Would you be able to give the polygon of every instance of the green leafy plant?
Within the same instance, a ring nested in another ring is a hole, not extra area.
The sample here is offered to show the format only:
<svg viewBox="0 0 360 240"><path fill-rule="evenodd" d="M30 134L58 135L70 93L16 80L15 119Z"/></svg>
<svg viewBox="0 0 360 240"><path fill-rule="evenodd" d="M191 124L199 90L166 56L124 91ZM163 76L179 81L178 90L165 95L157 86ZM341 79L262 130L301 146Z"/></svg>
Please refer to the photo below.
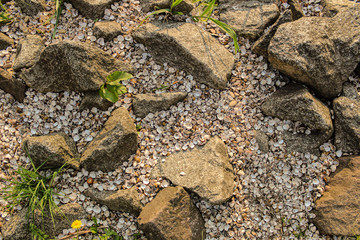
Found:
<svg viewBox="0 0 360 240"><path fill-rule="evenodd" d="M4 5L0 2L1 11L0 12L0 24L5 24L12 21L12 18L9 17L9 14L7 10Z"/></svg>
<svg viewBox="0 0 360 240"><path fill-rule="evenodd" d="M127 80L133 77L131 74L121 71L117 71L107 76L107 80L106 83L101 86L99 93L101 97L108 100L109 101L114 103L118 101L118 96L127 93L127 89L124 85L119 82L126 80Z"/></svg>
<svg viewBox="0 0 360 240"><path fill-rule="evenodd" d="M65 164L60 168L55 171L49 176L45 176L39 172L39 170L45 162L40 166L36 168L33 162L30 157L31 166L33 170L29 170L25 168L20 166L16 172L19 176L18 180L13 178L10 182L10 186L6 187L2 192L4 199L10 201L9 209L10 207L11 211L16 205L24 204L28 208L26 216L30 223L30 214L32 214L32 222L36 223L35 222L35 211L39 211L43 221L45 215L50 216L55 227L54 215L55 211L60 211L54 200L54 196L59 194L54 190L56 189L55 185L56 185L55 179L63 170L66 164Z"/></svg>
<svg viewBox="0 0 360 240"><path fill-rule="evenodd" d="M54 38L56 34L59 21L62 9L62 0L55 0L55 13L56 21L54 29L52 34L52 38Z"/></svg>
<svg viewBox="0 0 360 240"><path fill-rule="evenodd" d="M212 14L214 10L217 6L216 1L218 0L193 0L194 3L198 3L198 7L197 7L200 13L200 14L196 16L192 16L192 19L196 22L202 21L204 22L211 21L226 33L233 39L236 54L239 50L239 48L238 41L236 33L231 26L214 18L211 17ZM157 10L148 14L145 18L139 25L140 27L150 16L165 13L166 15L165 19L166 19L168 15L183 15L183 13L178 11L174 11L174 8L180 4L184 0L172 0L172 4L171 4L170 8L162 9Z"/></svg>

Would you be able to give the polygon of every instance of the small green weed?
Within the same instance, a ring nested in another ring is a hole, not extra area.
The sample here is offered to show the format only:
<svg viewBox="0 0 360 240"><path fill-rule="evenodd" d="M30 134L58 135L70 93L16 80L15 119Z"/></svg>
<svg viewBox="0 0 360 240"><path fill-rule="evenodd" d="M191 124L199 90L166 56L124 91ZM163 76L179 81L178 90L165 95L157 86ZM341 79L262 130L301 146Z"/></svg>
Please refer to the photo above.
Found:
<svg viewBox="0 0 360 240"><path fill-rule="evenodd" d="M194 3L198 3L199 4L197 8L199 10L200 14L197 16L192 16L192 19L196 22L202 21L204 22L211 21L226 33L233 39L236 54L239 50L239 48L238 41L236 33L232 28L232 27L227 24L220 21L211 17L212 14L214 10L217 5L216 2L218 0L193 0ZM183 13L178 11L174 11L175 7L179 5L183 0L172 0L172 4L171 4L170 8L162 9L157 10L148 14L145 18L139 25L140 27L150 16L164 13L166 14L165 20L170 15L183 15Z"/></svg>
<svg viewBox="0 0 360 240"><path fill-rule="evenodd" d="M154 92L160 90L164 90L169 88L169 86L165 85L162 84L161 87L153 89L152 91Z"/></svg>
<svg viewBox="0 0 360 240"><path fill-rule="evenodd" d="M140 131L142 127L141 124L136 124L136 130L139 131Z"/></svg>
<svg viewBox="0 0 360 240"><path fill-rule="evenodd" d="M33 170L28 170L20 166L16 172L19 176L19 179L12 179L10 182L10 186L6 187L5 190L1 191L4 195L4 199L11 202L9 206L11 210L16 206L20 204L25 204L27 208L28 206L27 215L28 220L32 213L32 221L35 222L35 211L39 209L43 221L45 213L50 215L55 227L54 215L54 211L59 209L54 200L54 195L59 195L55 191L55 184L56 186L55 178L64 170L65 164L59 169L55 171L49 176L45 176L38 171L44 163L40 166L37 169L30 157L31 164Z"/></svg>
<svg viewBox="0 0 360 240"><path fill-rule="evenodd" d="M109 101L114 103L118 101L118 96L127 93L127 89L124 85L119 82L126 80L127 80L133 77L131 74L121 71L117 71L107 76L107 82L101 86L99 93L101 97L108 100Z"/></svg>
<svg viewBox="0 0 360 240"><path fill-rule="evenodd" d="M55 13L56 21L54 29L52 35L52 39L54 38L56 34L59 21L62 9L62 0L55 0Z"/></svg>
<svg viewBox="0 0 360 240"><path fill-rule="evenodd" d="M12 18L9 17L9 14L7 10L4 5L0 2L1 11L0 12L0 25L3 24L4 24L8 23L12 21Z"/></svg>

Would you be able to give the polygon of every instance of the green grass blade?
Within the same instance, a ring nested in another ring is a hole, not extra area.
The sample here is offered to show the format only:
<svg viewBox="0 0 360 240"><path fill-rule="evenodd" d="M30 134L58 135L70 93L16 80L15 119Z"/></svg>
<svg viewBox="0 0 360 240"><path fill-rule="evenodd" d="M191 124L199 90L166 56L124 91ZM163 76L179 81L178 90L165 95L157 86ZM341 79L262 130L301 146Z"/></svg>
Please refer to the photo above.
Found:
<svg viewBox="0 0 360 240"><path fill-rule="evenodd" d="M139 28L150 16L159 14L169 12L167 13L171 13L171 9L161 9L157 10L149 14L145 17L143 21L142 20L137 28Z"/></svg>
<svg viewBox="0 0 360 240"><path fill-rule="evenodd" d="M184 0L173 0L171 7L170 6L171 11L171 13L173 9L183 1Z"/></svg>
<svg viewBox="0 0 360 240"><path fill-rule="evenodd" d="M56 17L56 21L54 29L52 34L52 38L53 40L56 34L59 21L62 9L62 0L55 0L56 2L56 7L55 11Z"/></svg>
<svg viewBox="0 0 360 240"><path fill-rule="evenodd" d="M236 54L239 50L239 48L238 41L236 33L232 28L231 26L213 18L209 17L208 19L214 23L224 31L232 38L234 42L235 52Z"/></svg>
<svg viewBox="0 0 360 240"><path fill-rule="evenodd" d="M205 5L203 9L204 9L200 16L204 18L206 18L206 20L210 17L211 17L212 14L216 5L216 0L212 0L208 3L203 4Z"/></svg>

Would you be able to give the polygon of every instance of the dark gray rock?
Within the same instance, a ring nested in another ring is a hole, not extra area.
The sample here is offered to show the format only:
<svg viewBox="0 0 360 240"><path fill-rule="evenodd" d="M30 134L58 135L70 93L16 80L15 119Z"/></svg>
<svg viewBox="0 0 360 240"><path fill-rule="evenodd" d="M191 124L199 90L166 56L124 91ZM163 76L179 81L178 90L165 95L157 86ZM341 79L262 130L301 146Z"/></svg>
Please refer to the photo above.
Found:
<svg viewBox="0 0 360 240"><path fill-rule="evenodd" d="M17 71L23 68L29 68L33 66L37 61L39 61L41 51L45 48L45 46L43 42L41 37L37 35L27 35L25 38L20 41L19 42L17 46L17 50L13 66L13 70Z"/></svg>
<svg viewBox="0 0 360 240"><path fill-rule="evenodd" d="M111 7L111 5L116 1L114 0L99 0L95 1L91 0L69 0L69 1L84 17L92 19L101 19L104 15L105 8L106 9Z"/></svg>
<svg viewBox="0 0 360 240"><path fill-rule="evenodd" d="M256 133L255 137L257 144L258 142L259 149L261 152L266 153L269 151L269 138L264 132L260 131L256 131Z"/></svg>
<svg viewBox="0 0 360 240"><path fill-rule="evenodd" d="M100 132L94 139L93 141L88 144L81 156L80 162L82 167L90 171L100 170L105 172L112 171L121 165L123 162L128 160L130 156L136 152L137 148L137 133L135 125L127 110L124 108L117 108L112 114L105 124L104 128Z"/></svg>
<svg viewBox="0 0 360 240"><path fill-rule="evenodd" d="M264 33L254 44L252 48L252 51L267 58L268 56L268 47L272 38L275 34L276 31L281 24L292 21L292 14L290 10L286 10L286 11L282 13L275 23L271 26L270 26L268 30L264 32Z"/></svg>
<svg viewBox="0 0 360 240"><path fill-rule="evenodd" d="M169 179L174 185L178 185L196 193L202 198L208 201L212 204L220 204L225 202L233 195L234 185L234 176L233 169L229 161L226 146L219 137L213 137L205 146L195 148L191 150L174 153L159 162L152 172L152 176L163 177Z"/></svg>
<svg viewBox="0 0 360 240"><path fill-rule="evenodd" d="M360 33L360 4L356 4L355 6L347 8L332 18L316 17L309 17L301 18L296 21L283 24L279 27L271 41L269 47L269 60L272 66L297 81L307 85L315 90L317 94L325 98L332 99L341 93L343 83L347 80L349 76L354 70L360 61Z"/></svg>
<svg viewBox="0 0 360 240"><path fill-rule="evenodd" d="M169 187L157 193L159 194L150 202L146 205L138 218L139 227L144 233L147 239L152 240L165 240L169 239L174 240L200 240L205 239L205 228L204 221L199 210L196 208L189 195L182 187Z"/></svg>
<svg viewBox="0 0 360 240"><path fill-rule="evenodd" d="M46 232L47 235L52 238L62 233L63 229L69 229L73 221L85 218L86 217L86 213L82 206L76 203L69 203L59 207L59 209L54 211L54 217L55 227L50 214L45 214L43 221L40 211L36 210L34 214L35 216L35 225L40 229ZM27 209L24 209L18 213L19 214L14 215L12 219L5 224L1 230L4 238L4 240L32 240L31 233L28 228ZM32 213L30 213L30 219L32 222Z"/></svg>
<svg viewBox="0 0 360 240"><path fill-rule="evenodd" d="M14 44L14 40L9 37L3 33L0 33L0 50L4 50L8 47L13 45Z"/></svg>
<svg viewBox="0 0 360 240"><path fill-rule="evenodd" d="M111 210L116 211L127 212L138 216L142 210L143 206L140 201L139 194L135 187L125 190L111 191L99 191L94 189L90 189L85 192L85 195L89 197L94 201L107 206Z"/></svg>
<svg viewBox="0 0 360 240"><path fill-rule="evenodd" d="M46 6L46 2L43 0L15 0L16 5L21 8L22 12L30 16L34 16L38 14L39 12L44 11Z"/></svg>
<svg viewBox="0 0 360 240"><path fill-rule="evenodd" d="M333 17L338 13L343 10L344 10L349 7L353 6L356 4L355 1L343 0L322 0L321 3L321 4L323 7L323 16L328 17Z"/></svg>
<svg viewBox="0 0 360 240"><path fill-rule="evenodd" d="M221 89L225 88L234 64L234 56L227 50L214 38L210 34L194 24L188 23L171 23L153 22L145 25L136 30L133 34L134 39L139 42L144 44L149 50L155 60L162 63L166 62L193 76L196 81L206 84L212 87Z"/></svg>
<svg viewBox="0 0 360 240"><path fill-rule="evenodd" d="M95 91L100 89L100 86L106 82L106 77L114 71L121 71L132 72L132 68L129 64L116 59L99 49L84 43L72 41L63 41L58 43L52 44L47 47L41 52L39 60L30 68L23 71L20 76L22 77L28 86L40 92L83 91Z"/></svg>
<svg viewBox="0 0 360 240"><path fill-rule="evenodd" d="M359 99L359 96L356 88L353 84L349 82L345 82L343 85L342 96L352 99Z"/></svg>
<svg viewBox="0 0 360 240"><path fill-rule="evenodd" d="M13 77L11 73L10 73L4 69L0 68L0 89L1 89L10 94L19 102L23 102L23 101L25 97L26 86L20 79L14 78Z"/></svg>
<svg viewBox="0 0 360 240"><path fill-rule="evenodd" d="M296 135L286 132L284 136L288 151L305 152L310 152L317 149L332 136L333 130L333 125L329 109L320 101L311 95L306 88L300 85L292 83L278 90L272 95L262 104L261 108L264 114L279 118L300 122L311 129L312 133L309 135Z"/></svg>
<svg viewBox="0 0 360 240"><path fill-rule="evenodd" d="M276 3L276 0L260 0L262 1L254 0L220 0L219 5L221 10L220 13L220 20L231 26L235 30L238 35L254 40L261 36L264 30L275 22L279 16L280 12Z"/></svg>
<svg viewBox="0 0 360 240"><path fill-rule="evenodd" d="M316 206L314 212L316 215L314 222L322 235L346 236L351 237L360 235L360 221L359 217L360 201L360 156L349 156L338 159L340 163L335 172L331 177L327 188L328 190L324 192L322 197L318 199L315 203Z"/></svg>
<svg viewBox="0 0 360 240"><path fill-rule="evenodd" d="M356 153L360 153L360 101L356 100L345 97L338 97L333 102L333 106L335 118L335 143L336 147L344 152Z"/></svg>
<svg viewBox="0 0 360 240"><path fill-rule="evenodd" d="M49 168L58 168L62 166L67 162L72 168L79 169L79 155L76 148L75 142L69 136L64 133L56 133L43 136L35 136L26 138L23 142L23 148L29 155L37 168L42 165L44 169Z"/></svg>
<svg viewBox="0 0 360 240"><path fill-rule="evenodd" d="M172 0L140 0L140 4L142 8L143 11L146 12L154 11L158 9L163 9L170 8L171 4L172 4ZM185 13L183 14L187 14L191 12L195 7L195 5L192 0L183 0L179 5L174 8L174 11L179 11Z"/></svg>
<svg viewBox="0 0 360 240"><path fill-rule="evenodd" d="M80 110L90 109L90 110L94 107L103 111L105 111L110 107L114 104L113 103L105 99L100 96L99 91L94 91L90 92L86 92L82 101L80 105Z"/></svg>
<svg viewBox="0 0 360 240"><path fill-rule="evenodd" d="M359 63L354 71L354 73L358 75L359 77L360 75L360 63Z"/></svg>
<svg viewBox="0 0 360 240"><path fill-rule="evenodd" d="M294 21L299 19L305 16L305 15L300 4L298 0L288 0L287 2L290 6L290 7L292 14L292 20Z"/></svg>
<svg viewBox="0 0 360 240"><path fill-rule="evenodd" d="M187 95L187 93L183 92L177 92L173 93L169 93L151 94L138 94L133 97L133 106L134 114L138 117L142 118L146 116L147 114L152 113L163 110L167 110L171 107L170 106L175 104L185 99Z"/></svg>
<svg viewBox="0 0 360 240"><path fill-rule="evenodd" d="M117 21L103 21L99 22L96 22L94 25L93 34L98 38L104 38L105 41L109 41L113 39L115 37L121 34L122 34L122 28L121 24L116 22Z"/></svg>

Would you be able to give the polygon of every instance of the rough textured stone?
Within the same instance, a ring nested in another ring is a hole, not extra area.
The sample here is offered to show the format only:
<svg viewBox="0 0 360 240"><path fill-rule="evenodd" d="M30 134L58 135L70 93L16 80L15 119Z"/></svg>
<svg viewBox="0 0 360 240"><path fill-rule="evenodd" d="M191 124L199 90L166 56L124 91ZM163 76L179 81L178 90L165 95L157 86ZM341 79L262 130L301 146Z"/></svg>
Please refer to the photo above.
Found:
<svg viewBox="0 0 360 240"><path fill-rule="evenodd" d="M320 96L331 99L335 97L341 92L343 84L354 70L360 61L360 3L352 7L348 8L332 18L314 17L301 18L293 22L283 24L279 27L271 41L269 47L269 60L273 67L279 70L297 81L305 84L314 89Z"/></svg>
<svg viewBox="0 0 360 240"><path fill-rule="evenodd" d="M255 139L259 146L259 150L264 153L267 153L269 150L269 138L264 132L260 131L256 131Z"/></svg>
<svg viewBox="0 0 360 240"><path fill-rule="evenodd" d="M158 193L158 194L152 201L145 206L138 219L139 226L149 240L200 240L205 239L205 230L204 221L199 211L194 204L186 191L181 187L169 187Z"/></svg>
<svg viewBox="0 0 360 240"><path fill-rule="evenodd" d="M220 138L213 136L205 146L195 148L191 150L174 153L164 159L166 161L160 161L153 171L151 175L168 178L174 185L180 185L198 194L202 198L208 201L212 204L220 204L227 201L232 196L234 187L234 176L233 169L229 161L226 147Z"/></svg>
<svg viewBox="0 0 360 240"><path fill-rule="evenodd" d="M253 40L258 38L268 26L272 25L278 18L280 13L276 1L272 0L263 0L259 1L255 0L220 0L219 5L221 10L220 13L220 20L226 23L231 26L236 32L240 36L249 38Z"/></svg>
<svg viewBox="0 0 360 240"><path fill-rule="evenodd" d="M101 19L104 15L105 8L106 9L111 7L111 5L116 1L114 0L69 0L69 1L84 17L92 19Z"/></svg>
<svg viewBox="0 0 360 240"><path fill-rule="evenodd" d="M147 114L152 113L163 110L167 110L171 107L169 106L176 104L176 103L185 99L187 95L187 93L183 92L177 92L173 93L169 93L151 94L138 94L133 97L133 106L134 114L138 117L142 118L146 116Z"/></svg>
<svg viewBox="0 0 360 240"><path fill-rule="evenodd" d="M75 143L72 138L64 133L56 133L43 136L35 136L26 138L23 142L23 148L30 156L36 167L38 167L44 164L42 168L57 168L62 167L64 163L68 163L72 167L77 169L79 166L79 155L76 148Z"/></svg>
<svg viewBox="0 0 360 240"><path fill-rule="evenodd" d="M214 38L210 34L194 24L188 23L172 23L152 22L141 27L136 31L132 33L135 40L144 44L149 50L156 61L162 62L166 62L193 76L196 81L203 83L215 88L225 88L234 64L234 56L229 52Z"/></svg>
<svg viewBox="0 0 360 240"><path fill-rule="evenodd" d="M45 10L46 4L47 3L43 0L15 0L16 5L21 8L22 12L28 15L32 16L36 15L40 12Z"/></svg>
<svg viewBox="0 0 360 240"><path fill-rule="evenodd" d="M7 71L4 69L0 68L0 89L1 89L10 94L19 102L23 102L23 101L25 97L25 93L26 87L24 83L20 80L12 77L12 74Z"/></svg>
<svg viewBox="0 0 360 240"><path fill-rule="evenodd" d="M315 211L316 217L314 220L315 224L321 233L327 235L346 236L350 237L360 235L360 221L359 217L360 201L360 156L349 156L338 159L340 164L333 175L331 176L329 185L327 186L328 190L324 192L322 197L315 202L316 206Z"/></svg>
<svg viewBox="0 0 360 240"><path fill-rule="evenodd" d="M14 44L14 40L9 37L3 33L0 33L0 50L4 50L8 47L13 45Z"/></svg>
<svg viewBox="0 0 360 240"><path fill-rule="evenodd" d="M122 28L121 24L116 22L117 21L100 21L102 22L97 22L94 24L94 28L93 33L97 38L104 38L104 40L108 41L121 34L122 34Z"/></svg>
<svg viewBox="0 0 360 240"><path fill-rule="evenodd" d="M350 99L346 97L338 97L333 102L333 106L335 118L335 143L336 147L344 152L359 153L360 151L360 103L358 100Z"/></svg>
<svg viewBox="0 0 360 240"><path fill-rule="evenodd" d="M146 12L155 11L153 10L161 9L170 8L171 4L172 4L172 0L140 0L140 3L143 11ZM183 0L179 5L174 8L174 11L178 11L182 12L186 14L190 13L195 7L195 4L191 1L193 0Z"/></svg>
<svg viewBox="0 0 360 240"><path fill-rule="evenodd" d="M294 21L301 18L305 16L304 11L303 13L302 8L299 2L299 0L288 0L287 2L290 6L290 7L292 14L292 20Z"/></svg>
<svg viewBox="0 0 360 240"><path fill-rule="evenodd" d="M17 46L17 50L13 66L13 70L17 71L23 68L29 68L31 67L39 60L41 51L46 47L42 41L42 37L41 36L33 35L27 35L25 38L20 41L19 42Z"/></svg>
<svg viewBox="0 0 360 240"><path fill-rule="evenodd" d="M323 7L323 16L329 17L333 17L339 12L346 9L347 8L352 6L356 4L355 3L354 1L344 0L322 0L321 3Z"/></svg>
<svg viewBox="0 0 360 240"><path fill-rule="evenodd" d="M284 119L300 122L311 129L312 133L309 135L294 135L288 132L284 132L284 136L288 151L309 152L316 149L331 137L333 132L333 126L329 109L320 101L311 95L306 88L298 84L288 84L288 85L278 90L265 101L261 107L264 114Z"/></svg>
<svg viewBox="0 0 360 240"><path fill-rule="evenodd" d="M79 108L80 108L81 111L86 109L90 109L90 110L94 107L103 111L107 111L106 110L113 105L113 103L105 99L100 96L99 91L95 91L91 92L86 92L82 101Z"/></svg>
<svg viewBox="0 0 360 240"><path fill-rule="evenodd" d="M58 43L52 44L45 48L41 53L39 59L34 66L22 72L21 76L28 86L40 92L82 91L94 91L100 89L100 86L106 82L106 76L115 71L121 71L132 72L132 67L128 64L116 59L96 47L92 47L84 43L72 41L63 41Z"/></svg>
<svg viewBox="0 0 360 240"><path fill-rule="evenodd" d="M342 96L352 99L359 99L359 96L356 88L353 84L349 82L345 82L343 85Z"/></svg>
<svg viewBox="0 0 360 240"><path fill-rule="evenodd" d="M354 73L358 75L359 77L360 75L360 63L359 63L354 71Z"/></svg>
<svg viewBox="0 0 360 240"><path fill-rule="evenodd" d="M292 21L292 14L290 10L287 10L283 13L282 13L275 23L265 32L264 33L254 44L252 48L252 51L267 58L268 56L268 47L272 38L275 34L276 31L281 24Z"/></svg>
<svg viewBox="0 0 360 240"><path fill-rule="evenodd" d="M140 201L139 194L135 187L125 190L111 191L99 191L94 189L90 189L85 192L85 195L89 197L93 200L101 204L105 205L111 210L116 211L127 212L133 214L138 217L143 207Z"/></svg>
<svg viewBox="0 0 360 240"><path fill-rule="evenodd" d="M59 210L55 210L54 214L55 228L54 227L52 220L49 214L43 216L45 220L41 221L41 215L40 211L36 210L35 213L35 222L38 228L44 230L49 237L54 237L62 233L63 229L69 229L69 227L74 220L82 219L86 217L86 213L81 205L74 203L69 203L59 207ZM2 233L5 240L32 240L31 233L28 229L28 222L26 216L27 209L23 209L10 220L6 223L2 229Z"/></svg>
<svg viewBox="0 0 360 240"><path fill-rule="evenodd" d="M105 124L104 128L95 138L92 142L90 142L82 154L80 161L83 168L90 171L101 170L107 172L112 171L121 165L124 161L128 160L130 156L136 152L137 148L137 133L135 125L127 110L124 108L119 108L114 111Z"/></svg>

